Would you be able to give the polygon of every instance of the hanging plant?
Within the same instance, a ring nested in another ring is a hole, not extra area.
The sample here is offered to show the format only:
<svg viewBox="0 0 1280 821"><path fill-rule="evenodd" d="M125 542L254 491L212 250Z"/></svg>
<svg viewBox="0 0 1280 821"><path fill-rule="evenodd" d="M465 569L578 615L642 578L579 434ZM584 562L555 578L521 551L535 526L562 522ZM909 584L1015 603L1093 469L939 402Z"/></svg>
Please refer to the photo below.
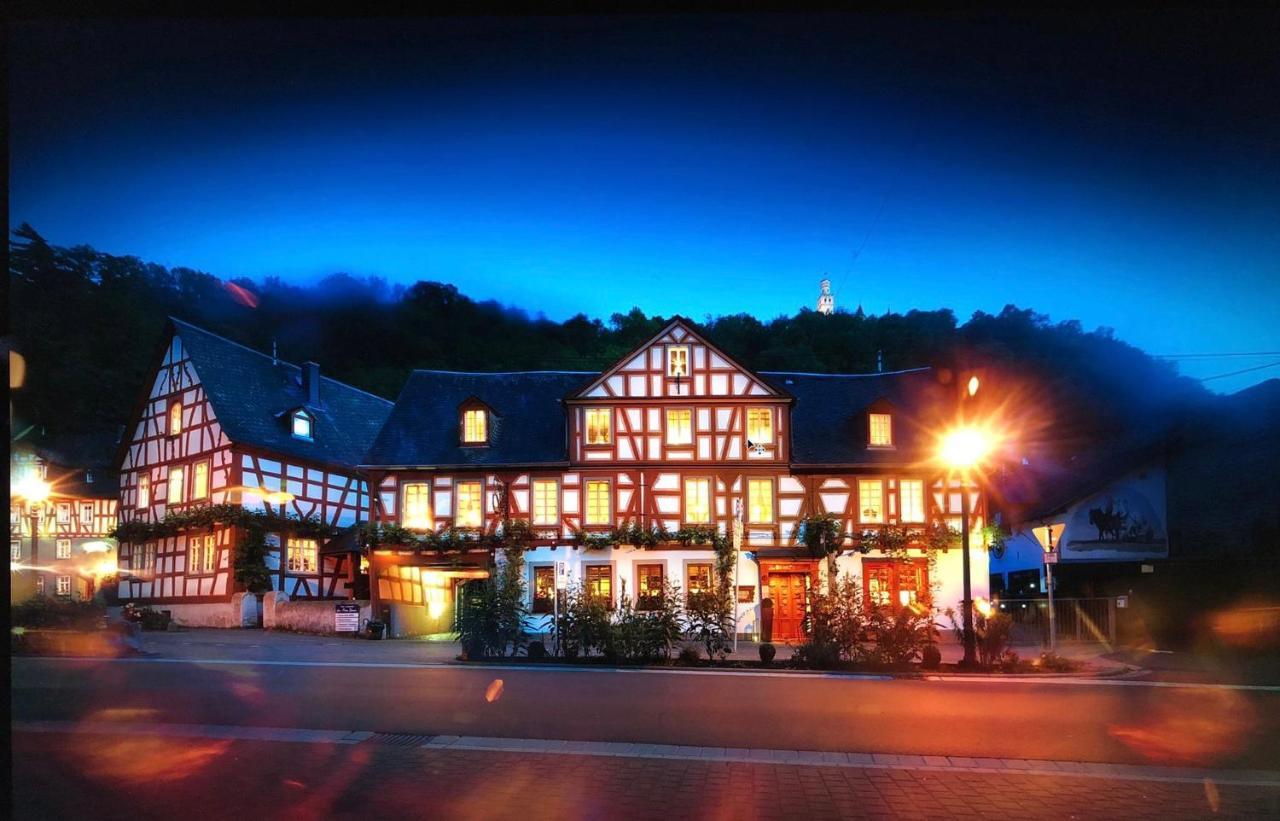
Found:
<svg viewBox="0 0 1280 821"><path fill-rule="evenodd" d="M797 538L812 558L827 558L837 554L842 550L844 538L842 520L834 514L824 513L805 517L799 520Z"/></svg>

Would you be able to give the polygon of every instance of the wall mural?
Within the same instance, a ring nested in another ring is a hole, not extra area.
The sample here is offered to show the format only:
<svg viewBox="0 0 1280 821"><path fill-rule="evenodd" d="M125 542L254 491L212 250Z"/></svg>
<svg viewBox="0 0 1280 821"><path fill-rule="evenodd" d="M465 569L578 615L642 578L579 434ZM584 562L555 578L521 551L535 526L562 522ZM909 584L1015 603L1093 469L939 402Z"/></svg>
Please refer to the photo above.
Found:
<svg viewBox="0 0 1280 821"><path fill-rule="evenodd" d="M1132 556L1136 558L1154 558L1168 555L1168 545L1164 507L1164 482L1162 476L1118 482L1076 506L1069 515L1062 545L1064 556L1086 561L1120 560Z"/></svg>

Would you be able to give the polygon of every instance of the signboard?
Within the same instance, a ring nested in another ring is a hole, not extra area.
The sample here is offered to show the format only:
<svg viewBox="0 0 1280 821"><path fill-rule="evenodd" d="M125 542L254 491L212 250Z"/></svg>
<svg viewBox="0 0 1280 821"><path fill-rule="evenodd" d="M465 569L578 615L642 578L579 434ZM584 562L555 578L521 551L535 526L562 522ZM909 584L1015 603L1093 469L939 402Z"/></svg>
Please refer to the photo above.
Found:
<svg viewBox="0 0 1280 821"><path fill-rule="evenodd" d="M360 617L360 605L352 603L336 603L335 608L335 632L358 632Z"/></svg>
<svg viewBox="0 0 1280 821"><path fill-rule="evenodd" d="M567 562L561 560L555 562L554 582L556 590L563 590L567 588L568 576L568 571Z"/></svg>
<svg viewBox="0 0 1280 821"><path fill-rule="evenodd" d="M742 603L750 603L754 602L755 593L755 589L754 585L741 585L737 587L737 602Z"/></svg>
<svg viewBox="0 0 1280 821"><path fill-rule="evenodd" d="M1059 559L1060 554L1056 551L1044 553L1045 564L1057 564Z"/></svg>
<svg viewBox="0 0 1280 821"><path fill-rule="evenodd" d="M1122 609L1128 607L1128 596L1116 596L1116 607Z"/></svg>

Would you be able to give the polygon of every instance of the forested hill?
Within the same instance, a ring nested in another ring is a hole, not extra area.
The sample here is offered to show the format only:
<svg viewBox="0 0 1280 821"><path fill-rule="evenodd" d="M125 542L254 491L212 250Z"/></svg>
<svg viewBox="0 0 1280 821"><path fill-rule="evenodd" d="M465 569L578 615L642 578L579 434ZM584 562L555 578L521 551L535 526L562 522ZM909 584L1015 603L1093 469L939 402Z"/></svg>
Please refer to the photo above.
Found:
<svg viewBox="0 0 1280 821"><path fill-rule="evenodd" d="M13 346L27 358L26 386L13 392L16 433L31 423L53 432L114 431L132 412L167 316L176 316L266 352L276 340L281 358L295 363L314 358L326 374L393 400L412 368L473 370L594 369L604 368L661 327L667 319L636 308L603 321L579 315L559 323L490 301L476 302L444 282L420 281L408 287L338 273L306 288L275 279L226 281L194 269L165 267L80 246L66 248L49 245L26 223L10 239L10 314ZM869 316L843 310L826 317L808 309L763 321L752 316L690 317L719 345L752 369L821 372L871 372L881 351L885 370L954 362L959 357L999 366L1018 386L1017 403L1037 405L1054 418L1046 437L1068 448L1159 426L1183 406L1204 402L1209 394L1197 383L1103 330L1085 332L1077 321L1054 322L1031 310L1007 306L998 316L979 312L961 325L949 309Z"/></svg>

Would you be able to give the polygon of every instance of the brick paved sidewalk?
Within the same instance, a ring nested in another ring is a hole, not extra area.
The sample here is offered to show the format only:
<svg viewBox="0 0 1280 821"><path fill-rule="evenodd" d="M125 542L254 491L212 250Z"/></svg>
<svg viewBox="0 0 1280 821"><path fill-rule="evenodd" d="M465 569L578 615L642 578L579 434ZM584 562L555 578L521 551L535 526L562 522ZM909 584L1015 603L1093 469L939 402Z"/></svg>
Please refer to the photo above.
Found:
<svg viewBox="0 0 1280 821"><path fill-rule="evenodd" d="M20 732L14 735L14 814L15 818L80 817L134 819L169 818L198 810L201 817L366 818L391 817L552 819L803 818L865 817L876 818L1010 817L1015 818L1131 818L1274 817L1280 813L1280 789L1232 784L1160 782L1102 778L740 763L421 748L422 738L377 737L357 744L310 743Z"/></svg>

